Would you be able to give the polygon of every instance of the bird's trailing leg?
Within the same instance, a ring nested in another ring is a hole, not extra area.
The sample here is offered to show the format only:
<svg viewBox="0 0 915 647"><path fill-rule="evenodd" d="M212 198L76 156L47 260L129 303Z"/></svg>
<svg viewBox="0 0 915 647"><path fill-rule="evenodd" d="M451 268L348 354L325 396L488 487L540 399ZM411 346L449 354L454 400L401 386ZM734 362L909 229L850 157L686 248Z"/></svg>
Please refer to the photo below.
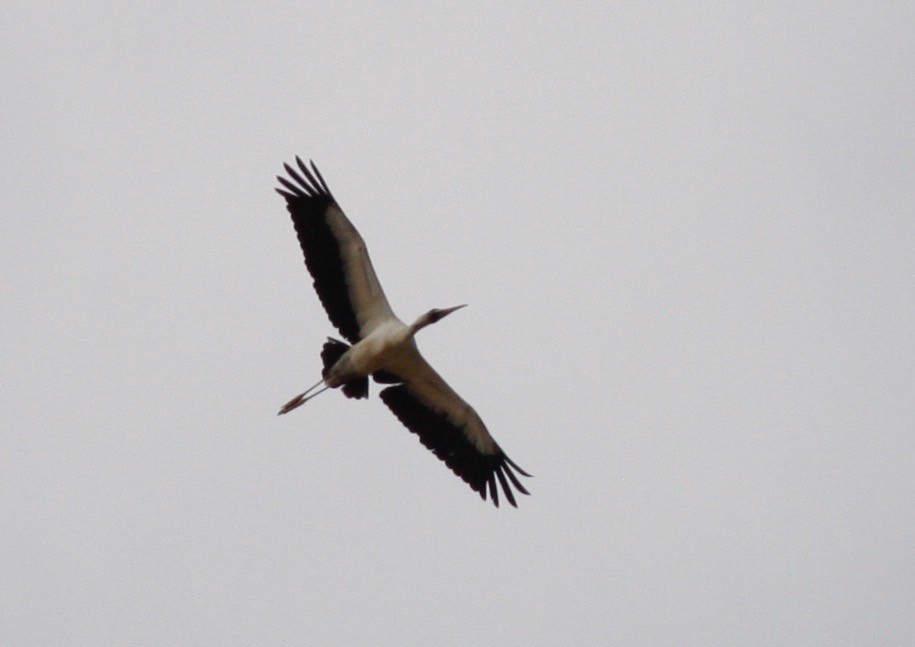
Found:
<svg viewBox="0 0 915 647"><path fill-rule="evenodd" d="M325 391L330 387L326 385L318 391L312 393L316 388L324 383L324 378L314 385L285 404L278 413L278 415L282 415L302 405L312 398Z"/></svg>

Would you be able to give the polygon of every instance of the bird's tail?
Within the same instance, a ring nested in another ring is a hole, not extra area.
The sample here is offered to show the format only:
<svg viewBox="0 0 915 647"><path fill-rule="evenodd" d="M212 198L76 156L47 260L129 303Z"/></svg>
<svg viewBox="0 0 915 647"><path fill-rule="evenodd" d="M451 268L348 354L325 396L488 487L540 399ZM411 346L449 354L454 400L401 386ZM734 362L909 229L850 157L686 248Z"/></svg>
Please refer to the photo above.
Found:
<svg viewBox="0 0 915 647"><path fill-rule="evenodd" d="M327 341L324 345L321 352L321 357L323 365L322 377L326 378L333 366L346 352L350 347L347 343L328 337Z"/></svg>
<svg viewBox="0 0 915 647"><path fill-rule="evenodd" d="M326 378L334 364L349 350L350 346L344 342L329 337L328 340L324 345L321 353L321 357L323 364L322 377ZM342 387L342 391L347 398L368 398L368 376L345 383Z"/></svg>

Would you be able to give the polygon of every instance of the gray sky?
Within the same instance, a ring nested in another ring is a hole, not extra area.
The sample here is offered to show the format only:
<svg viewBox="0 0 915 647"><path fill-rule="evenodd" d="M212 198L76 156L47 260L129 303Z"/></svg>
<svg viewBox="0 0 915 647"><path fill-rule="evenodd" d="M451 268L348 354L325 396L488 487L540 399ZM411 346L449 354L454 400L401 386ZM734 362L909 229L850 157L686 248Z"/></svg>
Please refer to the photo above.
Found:
<svg viewBox="0 0 915 647"><path fill-rule="evenodd" d="M0 397L0 641L5 645L203 645L912 644L915 639L915 357L912 322L915 318L915 10L910 2L718 4L584 3L553 10L529 4L264 5L15 2L0 26L2 355L5 378ZM420 335L424 354L475 407L513 460L535 475L518 511L486 505L402 428L376 397L356 404L333 392L281 419L277 408L318 377L320 344L333 330L315 297L273 176L296 154L313 158L368 244L395 310L408 319L433 306L472 305Z"/></svg>

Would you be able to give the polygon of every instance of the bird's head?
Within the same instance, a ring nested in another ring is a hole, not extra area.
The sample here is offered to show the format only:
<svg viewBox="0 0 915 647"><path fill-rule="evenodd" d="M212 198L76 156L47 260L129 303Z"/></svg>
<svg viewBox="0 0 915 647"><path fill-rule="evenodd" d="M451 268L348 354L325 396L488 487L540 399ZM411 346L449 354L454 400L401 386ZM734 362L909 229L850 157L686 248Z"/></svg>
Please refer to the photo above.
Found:
<svg viewBox="0 0 915 647"><path fill-rule="evenodd" d="M443 309L432 309L425 315L428 319L430 323L434 323L459 309L466 307L466 304L465 304Z"/></svg>
<svg viewBox="0 0 915 647"><path fill-rule="evenodd" d="M437 322L446 316L466 306L468 304L463 304L457 306L441 309L434 308L419 317L413 325L414 332L424 327Z"/></svg>

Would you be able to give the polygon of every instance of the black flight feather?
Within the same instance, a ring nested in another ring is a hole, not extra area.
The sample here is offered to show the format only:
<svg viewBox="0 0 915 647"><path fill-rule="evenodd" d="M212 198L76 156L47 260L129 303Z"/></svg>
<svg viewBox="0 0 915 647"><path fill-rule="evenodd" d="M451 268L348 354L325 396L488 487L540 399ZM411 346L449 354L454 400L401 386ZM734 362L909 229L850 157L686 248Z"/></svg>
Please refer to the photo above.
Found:
<svg viewBox="0 0 915 647"><path fill-rule="evenodd" d="M372 374L372 376L375 382L383 384L401 384L404 380L395 374L385 371L377 371Z"/></svg>
<svg viewBox="0 0 915 647"><path fill-rule="evenodd" d="M328 210L332 207L339 207L313 163L314 176L297 157L297 162L304 177L288 164L283 165L294 182L278 176L279 183L288 190L276 189L286 200L287 204L308 269L314 280L314 287L332 323L349 342L355 343L360 340L359 324L349 295L340 247L328 223Z"/></svg>

